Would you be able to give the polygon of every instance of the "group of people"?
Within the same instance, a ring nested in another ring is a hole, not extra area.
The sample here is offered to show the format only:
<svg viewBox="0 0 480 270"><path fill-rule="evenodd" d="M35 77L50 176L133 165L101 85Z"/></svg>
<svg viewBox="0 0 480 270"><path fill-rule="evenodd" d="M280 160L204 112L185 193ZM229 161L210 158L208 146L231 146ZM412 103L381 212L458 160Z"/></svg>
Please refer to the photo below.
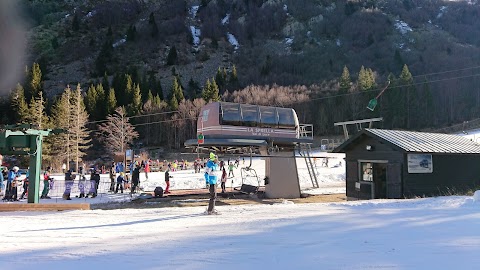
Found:
<svg viewBox="0 0 480 270"><path fill-rule="evenodd" d="M19 167L15 166L13 168L9 170L5 167L3 167L2 171L0 174L0 187L1 191L5 190L4 193L5 191L4 197L1 199L4 201L18 201L17 187L22 181L19 180L20 176ZM6 185L4 185L4 182L6 178ZM22 194L23 197L26 194Z"/></svg>
<svg viewBox="0 0 480 270"><path fill-rule="evenodd" d="M138 161L132 161L129 167L130 169L131 184L130 186L129 175L125 173L123 162L117 162L119 163L112 162L109 171L110 185L109 192L117 193L120 191L122 194L125 190L130 188L130 193L135 193L140 183L140 171L143 170L145 174L146 179L148 179L148 174L150 171L150 166L149 161L139 163Z"/></svg>

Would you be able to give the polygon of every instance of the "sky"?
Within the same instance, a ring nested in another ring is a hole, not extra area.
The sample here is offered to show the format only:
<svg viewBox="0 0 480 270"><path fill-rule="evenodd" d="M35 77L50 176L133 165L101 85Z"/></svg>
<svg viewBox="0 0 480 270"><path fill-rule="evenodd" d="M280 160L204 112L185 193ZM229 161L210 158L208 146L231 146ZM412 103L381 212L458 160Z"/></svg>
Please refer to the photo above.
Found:
<svg viewBox="0 0 480 270"><path fill-rule="evenodd" d="M215 207L222 215L205 215L206 206L107 210L81 210L50 212L0 212L1 240L0 269L134 269L454 269L476 269L480 263L480 233L480 193L475 196L457 196L400 200L377 200L324 203L296 203L286 200L270 204L222 205ZM321 189L310 189L304 177L306 168L297 160L303 188L316 193L346 192L339 187L344 184L344 164L340 165L341 156L330 158L329 167L321 167L321 162L317 163ZM181 182L197 181L194 172L172 172L178 188ZM110 194L88 200L92 203L120 200L128 197L117 194ZM260 172L263 162L257 159L253 164ZM80 202L75 197L71 202Z"/></svg>

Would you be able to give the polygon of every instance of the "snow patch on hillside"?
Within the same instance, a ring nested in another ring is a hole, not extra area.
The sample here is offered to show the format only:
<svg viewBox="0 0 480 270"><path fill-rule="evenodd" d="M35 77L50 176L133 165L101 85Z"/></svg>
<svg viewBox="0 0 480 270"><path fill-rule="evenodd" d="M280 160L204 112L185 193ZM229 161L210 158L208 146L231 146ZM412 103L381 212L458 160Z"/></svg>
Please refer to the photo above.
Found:
<svg viewBox="0 0 480 270"><path fill-rule="evenodd" d="M445 6L441 6L440 9L438 16L437 14L437 19L441 18L443 15L444 14L446 13L447 7Z"/></svg>
<svg viewBox="0 0 480 270"><path fill-rule="evenodd" d="M288 46L292 45L294 40L293 38L288 37L286 38L285 39L285 44Z"/></svg>
<svg viewBox="0 0 480 270"><path fill-rule="evenodd" d="M236 51L239 47L239 44L237 40L233 34L229 33L227 33L227 37L229 42L233 47L234 45L234 47Z"/></svg>
<svg viewBox="0 0 480 270"><path fill-rule="evenodd" d="M412 29L407 23L400 20L396 20L394 25L397 30L403 35L413 31Z"/></svg>
<svg viewBox="0 0 480 270"><path fill-rule="evenodd" d="M119 46L125 43L126 41L126 37L125 37L121 39L116 42L112 45L114 48Z"/></svg>
<svg viewBox="0 0 480 270"><path fill-rule="evenodd" d="M229 23L230 15L228 12L225 17L221 20L221 24L224 25L228 24Z"/></svg>
<svg viewBox="0 0 480 270"><path fill-rule="evenodd" d="M98 11L93 10L95 11L91 11L85 16L89 18L94 16L97 12Z"/></svg>
<svg viewBox="0 0 480 270"><path fill-rule="evenodd" d="M195 18L198 11L199 7L198 5L194 5L196 6L192 6L189 10L189 13L192 18Z"/></svg>
<svg viewBox="0 0 480 270"><path fill-rule="evenodd" d="M190 26L191 33L193 38L193 42L194 46L198 46L200 43L201 30L196 28L195 26Z"/></svg>

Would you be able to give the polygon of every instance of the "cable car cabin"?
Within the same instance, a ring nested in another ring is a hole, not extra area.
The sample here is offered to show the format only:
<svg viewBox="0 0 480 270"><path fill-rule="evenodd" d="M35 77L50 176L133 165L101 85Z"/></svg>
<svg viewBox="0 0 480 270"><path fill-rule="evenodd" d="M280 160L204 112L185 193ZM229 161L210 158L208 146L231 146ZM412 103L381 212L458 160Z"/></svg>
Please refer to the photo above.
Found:
<svg viewBox="0 0 480 270"><path fill-rule="evenodd" d="M235 138L264 139L268 141L274 141L278 143L287 143L313 141L313 125L304 125L299 124L297 115L294 109L290 108L286 108L222 102L213 102L202 107L199 118L197 122L197 134L201 133L207 138Z"/></svg>

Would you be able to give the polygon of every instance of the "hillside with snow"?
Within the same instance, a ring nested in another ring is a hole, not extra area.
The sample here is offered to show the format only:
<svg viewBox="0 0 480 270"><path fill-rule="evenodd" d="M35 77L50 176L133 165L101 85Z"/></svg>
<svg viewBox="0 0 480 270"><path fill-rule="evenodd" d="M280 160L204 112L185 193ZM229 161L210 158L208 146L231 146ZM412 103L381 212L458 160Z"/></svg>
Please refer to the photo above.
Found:
<svg viewBox="0 0 480 270"><path fill-rule="evenodd" d="M184 86L191 79L201 86L214 75L218 68L237 66L241 86L259 83L291 85L296 84L312 84L339 77L345 64L352 70L357 70L363 65L370 67L381 76L387 76L389 72L398 73L404 63L413 68L411 73L424 74L434 72L438 68L458 64L458 59L462 59L464 65L477 65L476 60L465 56L478 54L480 43L479 23L476 16L479 8L478 2L473 0L416 2L412 1L395 2L383 0L375 1L347 1L331 2L281 0L277 1L261 1L251 4L244 0L224 1L111 1L59 1L48 3L39 0L29 1L23 0L29 24L29 36L28 57L30 61L44 61L45 89L53 93L61 91L67 83L72 81L85 83L104 74L124 73L129 68L135 67L139 73L153 72L161 82L164 89L168 89L172 82L171 64L167 64L167 56L172 45L177 48L178 59L174 64ZM101 52L107 40L111 40L110 57L105 58ZM301 74L293 70L302 70Z"/></svg>

